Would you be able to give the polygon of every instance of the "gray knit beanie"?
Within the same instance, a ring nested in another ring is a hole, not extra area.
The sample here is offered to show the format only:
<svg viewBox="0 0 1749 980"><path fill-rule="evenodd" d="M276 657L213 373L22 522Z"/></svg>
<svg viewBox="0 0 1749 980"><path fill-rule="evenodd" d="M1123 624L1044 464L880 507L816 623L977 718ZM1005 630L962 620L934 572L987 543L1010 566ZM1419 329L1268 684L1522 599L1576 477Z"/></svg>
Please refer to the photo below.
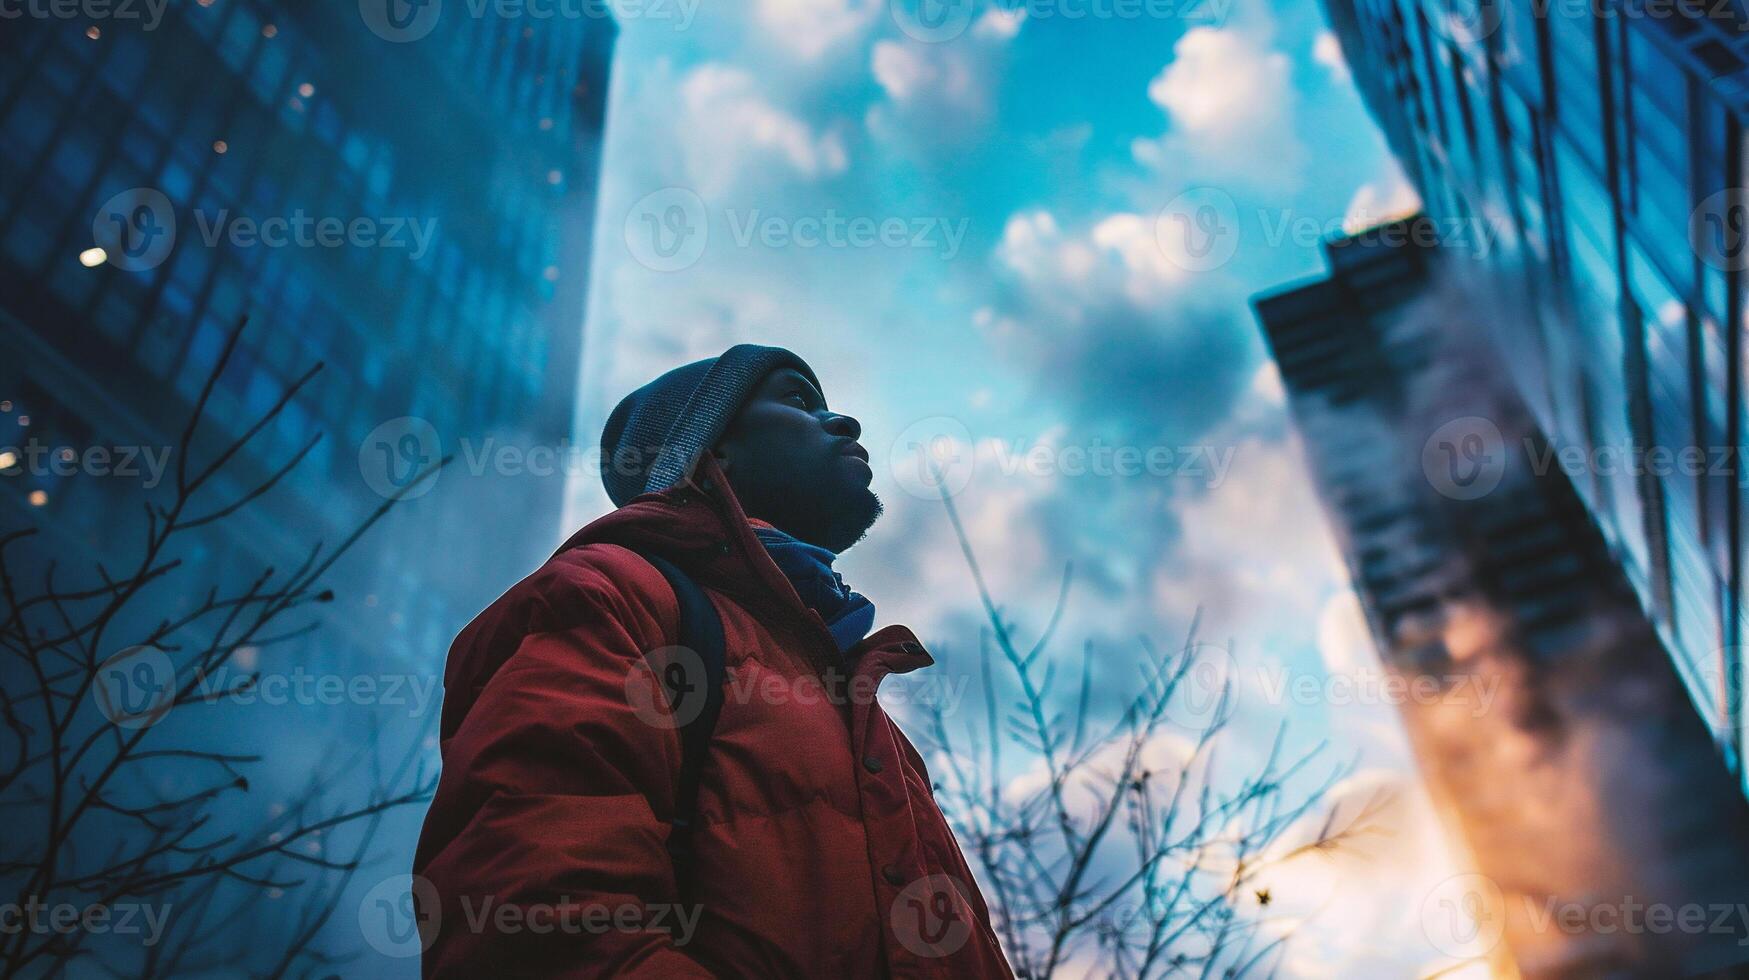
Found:
<svg viewBox="0 0 1749 980"><path fill-rule="evenodd" d="M685 475L699 452L713 445L766 374L779 367L794 367L818 387L817 379L805 361L787 349L742 343L719 355L675 368L626 396L609 416L602 435L601 475L609 497L617 508L639 494L667 489Z"/></svg>

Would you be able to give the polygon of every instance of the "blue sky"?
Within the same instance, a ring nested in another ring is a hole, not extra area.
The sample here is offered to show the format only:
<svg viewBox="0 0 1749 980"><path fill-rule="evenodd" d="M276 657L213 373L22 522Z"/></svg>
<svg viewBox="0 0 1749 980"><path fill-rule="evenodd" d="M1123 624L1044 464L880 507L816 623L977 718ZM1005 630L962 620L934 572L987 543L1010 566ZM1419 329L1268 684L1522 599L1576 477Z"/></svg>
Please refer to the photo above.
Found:
<svg viewBox="0 0 1749 980"><path fill-rule="evenodd" d="M1264 678L1364 675L1374 659L1288 429L1280 390L1247 304L1253 294L1320 273L1319 235L1350 221L1377 221L1414 206L1312 3L1184 0L1174 16L1112 16L1112 11L1166 11L1169 5L1088 0L975 3L953 36L926 40L908 0L752 0L695 9L623 2L577 426L592 436L620 395L670 367L747 341L788 346L813 364L831 405L860 419L888 515L839 564L848 581L878 604L877 624L911 624L948 672L964 669L981 614L941 506L915 481L918 434L952 450L957 502L997 595L1024 632L1042 625L1066 560L1077 568L1061 656L1074 661L1085 638L1106 652L1095 673L1117 690L1137 633L1175 644L1199 606L1241 695L1240 761L1287 719L1298 742L1330 741L1331 758L1360 760L1339 798L1406 782L1407 756L1393 706L1269 696ZM1394 813L1401 831L1387 853L1287 871L1282 886L1295 915L1338 907L1295 943L1285 975L1398 974L1446 963L1416 925L1427 889L1451 871L1435 845L1426 805L1412 789ZM1136 476L1072 472L1083 454L1121 445L1169 462ZM567 519L574 527L610 508L596 480L574 480Z"/></svg>

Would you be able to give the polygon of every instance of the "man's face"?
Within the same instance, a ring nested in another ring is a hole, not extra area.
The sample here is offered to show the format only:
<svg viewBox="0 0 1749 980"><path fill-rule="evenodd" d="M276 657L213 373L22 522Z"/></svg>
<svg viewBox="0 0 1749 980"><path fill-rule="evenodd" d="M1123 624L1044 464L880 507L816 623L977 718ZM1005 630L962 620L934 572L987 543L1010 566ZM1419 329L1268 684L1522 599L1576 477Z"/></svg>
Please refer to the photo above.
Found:
<svg viewBox="0 0 1749 980"><path fill-rule="evenodd" d="M788 367L772 370L762 381L712 449L746 515L764 520L799 539L840 553L862 538L882 512L882 504L869 488L873 475L866 450L856 441L862 429L854 418L828 411L823 395L797 370Z"/></svg>

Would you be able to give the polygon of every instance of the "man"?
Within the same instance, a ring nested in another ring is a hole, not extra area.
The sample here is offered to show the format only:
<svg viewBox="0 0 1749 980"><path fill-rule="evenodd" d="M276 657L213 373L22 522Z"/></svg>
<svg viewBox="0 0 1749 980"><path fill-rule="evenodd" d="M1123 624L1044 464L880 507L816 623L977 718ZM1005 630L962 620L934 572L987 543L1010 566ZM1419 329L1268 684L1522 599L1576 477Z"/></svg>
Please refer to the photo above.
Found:
<svg viewBox="0 0 1749 980"><path fill-rule="evenodd" d="M881 512L857 421L829 410L809 365L784 349L740 344L720 356L676 368L625 398L610 416L602 440L604 483L617 509L576 533L547 564L494 603L459 635L449 655L442 723L444 771L417 850L414 890L424 931L426 976L870 977L1011 977L981 896L938 806L922 759L873 697L883 677L933 663L910 630L897 624L871 632L875 608L831 571L835 554L859 541ZM674 648L682 621L679 593L649 559L669 561L704 591L721 626L726 674L720 713L705 745L691 814L681 797L684 722L662 693L652 652ZM686 826L687 868L669 852L670 836Z"/></svg>

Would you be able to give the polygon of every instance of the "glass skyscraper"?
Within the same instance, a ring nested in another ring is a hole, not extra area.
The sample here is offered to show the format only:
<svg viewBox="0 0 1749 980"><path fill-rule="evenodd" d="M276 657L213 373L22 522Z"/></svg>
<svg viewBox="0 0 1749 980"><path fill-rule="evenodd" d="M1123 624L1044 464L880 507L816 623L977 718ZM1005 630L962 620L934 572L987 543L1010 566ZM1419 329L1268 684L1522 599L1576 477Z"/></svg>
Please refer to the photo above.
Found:
<svg viewBox="0 0 1749 980"><path fill-rule="evenodd" d="M1456 251L1472 246L1477 287L1506 298L1510 313L1488 323L1522 395L1554 448L1585 462L1568 468L1714 735L1739 772L1743 753L1744 534L1743 393L1744 268L1749 266L1749 200L1744 199L1743 119L1749 63L1738 4L1662 4L1615 0L1527 3L1462 0L1326 0L1326 8L1356 81L1433 221Z"/></svg>
<svg viewBox="0 0 1749 980"><path fill-rule="evenodd" d="M285 483L188 556L202 582L295 567L312 542L336 543L392 490L370 462L379 447L391 478L408 435L433 436L415 455L455 454L457 463L404 509L442 540L392 517L336 570L339 598L322 651L340 646L436 671L452 633L492 596L538 564L558 540L564 473L480 466L498 448L562 450L568 444L581 345L610 61L618 27L605 14L533 17L506 6L196 0L129 17L64 20L43 4L3 23L6 53L0 67L0 313L0 445L16 452L0 481L0 525L36 524L67 575L138 542L148 475L95 477L24 460L30 444L54 454L119 443L162 451L173 443L233 324L251 321L213 396L209 438L238 433L313 363L326 368L239 464L238 487L271 471L319 431L326 436Z"/></svg>
<svg viewBox="0 0 1749 980"><path fill-rule="evenodd" d="M192 455L196 467L265 414L306 369L325 367L231 466L198 515L260 483L320 433L315 449L270 492L183 540L171 582L143 595L132 614L153 622L196 608L209 586L230 597L273 568L277 588L319 542L329 553L419 470L450 454L455 462L404 500L322 579L334 598L229 659L226 678L201 677L215 704L169 718L154 739L264 760L204 814L211 837L277 841L281 815L352 810L431 769L445 652L454 634L491 599L541 563L558 543L584 323L610 70L618 29L602 5L551 6L362 0L183 0L161 4L13 4L0 26L0 533L34 525L41 533L7 552L13 574L36 576L52 561L63 589L97 585L95 562L132 569L145 532L141 501L167 502L178 460L168 457L234 325L249 322L215 389ZM128 973L189 937L214 973L284 973L307 941L322 974L417 975L418 960L389 952L369 912L410 864L420 807L386 811L370 852L359 850L374 820L346 824L299 841L303 858L334 857L282 889L235 884L172 894L166 947L105 946ZM86 819L73 841L88 855L139 842L135 823ZM170 760L114 792L166 796L203 773ZM37 833L37 814L18 812L18 835ZM221 928L205 921L206 903L231 919ZM26 669L15 655L0 675L5 683ZM107 642L138 642L127 625ZM342 861L366 855L356 878Z"/></svg>
<svg viewBox="0 0 1749 980"><path fill-rule="evenodd" d="M1471 335L1490 316L1509 315L1462 277L1447 276L1456 257L1438 246L1431 219L1418 216L1329 242L1330 276L1256 300L1257 314L1280 372L1310 471L1385 668L1395 680L1438 695L1395 699L1432 799L1475 871L1451 877L1423 896L1418 910L1429 976L1484 961L1499 975L1533 978L1726 974L1749 956L1741 926L1672 933L1609 926L1630 904L1737 908L1749 880L1749 807L1690 697L1676 664L1578 488L1581 474L1543 464L1552 447L1514 386L1501 383L1501 358ZM1553 927L1543 911L1566 903L1586 913L1579 927Z"/></svg>

